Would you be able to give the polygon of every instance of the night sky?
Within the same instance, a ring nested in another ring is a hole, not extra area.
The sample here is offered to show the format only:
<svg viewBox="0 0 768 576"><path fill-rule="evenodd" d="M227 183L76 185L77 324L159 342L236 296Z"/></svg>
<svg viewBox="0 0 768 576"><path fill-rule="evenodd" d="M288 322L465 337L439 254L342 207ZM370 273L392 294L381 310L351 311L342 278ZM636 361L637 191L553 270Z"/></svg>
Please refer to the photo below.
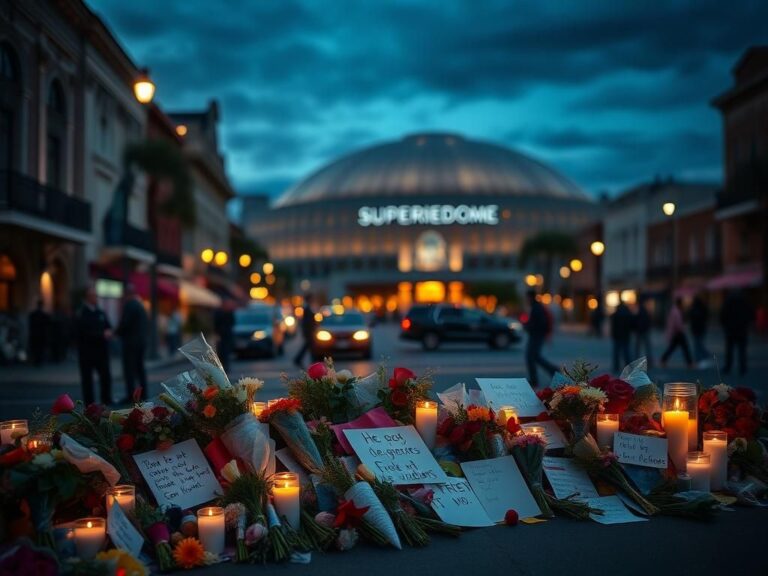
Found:
<svg viewBox="0 0 768 576"><path fill-rule="evenodd" d="M266 192L276 194L324 163L363 146L424 130L453 131L507 145L550 163L590 193L614 192L659 174L685 179L717 181L721 178L721 122L708 101L731 85L730 69L747 46L768 42L768 2L530 1L402 1L171 0L88 0L90 6L101 14L139 66L150 66L159 104L169 111L203 108L211 97L220 100L222 116L221 134L229 174L240 193Z"/></svg>

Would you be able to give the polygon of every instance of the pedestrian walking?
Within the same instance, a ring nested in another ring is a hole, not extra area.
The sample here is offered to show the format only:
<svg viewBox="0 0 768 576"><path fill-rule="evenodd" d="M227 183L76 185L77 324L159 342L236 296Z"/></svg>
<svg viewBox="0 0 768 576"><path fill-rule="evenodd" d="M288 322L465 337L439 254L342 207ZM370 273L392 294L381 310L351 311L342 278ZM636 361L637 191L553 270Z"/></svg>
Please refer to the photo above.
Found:
<svg viewBox="0 0 768 576"><path fill-rule="evenodd" d="M720 317L725 336L726 352L725 364L723 368L723 374L728 374L732 368L734 351L738 354L739 374L743 376L747 373L747 350L749 327L753 319L752 310L742 291L734 290L727 297L721 309Z"/></svg>
<svg viewBox="0 0 768 576"><path fill-rule="evenodd" d="M37 366L42 365L45 359L45 352L47 340L47 336L50 325L50 316L45 312L42 300L38 300L35 309L29 314L28 323L28 344L30 361Z"/></svg>
<svg viewBox="0 0 768 576"><path fill-rule="evenodd" d="M182 322L182 318L179 310L175 308L167 318L166 325L165 338L169 356L173 356L181 344Z"/></svg>
<svg viewBox="0 0 768 576"><path fill-rule="evenodd" d="M316 326L315 314L312 308L313 298L311 294L305 294L303 301L301 324L302 344L293 361L296 366L303 369L303 359L305 355L310 349L315 334Z"/></svg>
<svg viewBox="0 0 768 576"><path fill-rule="evenodd" d="M677 347L681 348L689 369L693 364L687 337L685 331L683 316L683 304L681 298L677 298L674 303L667 317L666 334L668 345L661 359L661 366L665 367L668 359Z"/></svg>
<svg viewBox="0 0 768 576"><path fill-rule="evenodd" d="M706 348L705 342L709 319L709 310L707 305L698 294L693 301L689 313L689 319L690 327L693 343L693 352L695 361L698 363L700 368L704 368L709 365L712 355L710 351Z"/></svg>
<svg viewBox="0 0 768 576"><path fill-rule="evenodd" d="M646 359L648 368L652 367L653 363L652 356L653 358L651 338L652 320L651 315L648 309L648 300L644 298L639 302L637 311L634 318L634 329L636 337L635 358L640 358L644 354Z"/></svg>
<svg viewBox="0 0 768 576"><path fill-rule="evenodd" d="M117 333L122 338L122 361L124 382L127 396L122 402L129 402L133 399L137 381L140 388L140 400L145 400L147 396L147 380L145 363L146 337L148 330L148 317L146 311L133 286L127 285L125 291L125 300Z"/></svg>
<svg viewBox="0 0 768 576"><path fill-rule="evenodd" d="M558 370L556 366L543 357L541 352L546 339L551 335L552 325L551 318L542 304L537 300L535 291L528 291L527 296L529 307L529 315L524 327L528 335L525 352L529 383L534 388L538 386L538 366L542 367L550 377Z"/></svg>
<svg viewBox="0 0 768 576"><path fill-rule="evenodd" d="M105 313L98 306L96 291L92 288L88 288L85 295L85 299L76 319L76 336L83 402L87 406L95 401L93 385L93 372L96 371L99 379L101 403L108 405L113 403L111 392L111 373L109 357L109 341L112 335L110 323Z"/></svg>
<svg viewBox="0 0 768 576"><path fill-rule="evenodd" d="M613 344L613 367L614 373L618 374L622 367L630 364L630 341L633 328L633 316L628 306L621 300L619 304L611 317L611 336Z"/></svg>
<svg viewBox="0 0 768 576"><path fill-rule="evenodd" d="M234 348L234 326L235 322L234 311L234 304L230 299L225 299L220 307L215 311L214 318L214 329L218 337L217 346L217 353L225 373L230 371L230 361Z"/></svg>

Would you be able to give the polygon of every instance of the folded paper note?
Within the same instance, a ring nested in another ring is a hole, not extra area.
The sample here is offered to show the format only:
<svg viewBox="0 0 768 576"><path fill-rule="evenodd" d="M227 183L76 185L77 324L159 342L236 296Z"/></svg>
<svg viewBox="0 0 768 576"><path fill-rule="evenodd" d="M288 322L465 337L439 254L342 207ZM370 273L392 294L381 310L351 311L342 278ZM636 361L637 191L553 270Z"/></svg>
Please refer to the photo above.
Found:
<svg viewBox="0 0 768 576"><path fill-rule="evenodd" d="M546 411L544 406L525 378L475 378L484 395L486 400L495 411L503 406L512 406L520 417L534 417Z"/></svg>
<svg viewBox="0 0 768 576"><path fill-rule="evenodd" d="M491 520L495 522L502 522L506 513L510 508L516 510L520 518L532 517L541 514L540 510L516 464L513 456L505 456L499 458L466 462L461 464L462 469L474 492L485 509Z"/></svg>

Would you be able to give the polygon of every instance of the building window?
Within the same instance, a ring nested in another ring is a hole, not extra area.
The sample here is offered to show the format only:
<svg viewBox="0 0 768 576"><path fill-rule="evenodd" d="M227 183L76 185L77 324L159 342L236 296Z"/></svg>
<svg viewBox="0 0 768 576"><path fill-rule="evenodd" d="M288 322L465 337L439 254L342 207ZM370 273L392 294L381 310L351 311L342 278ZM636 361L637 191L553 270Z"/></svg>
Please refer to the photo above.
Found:
<svg viewBox="0 0 768 576"><path fill-rule="evenodd" d="M62 189L65 187L65 167L66 117L66 105L63 88L58 80L54 80L51 84L49 89L47 103L46 169L46 183L50 186Z"/></svg>
<svg viewBox="0 0 768 576"><path fill-rule="evenodd" d="M18 147L15 143L15 121L20 105L21 86L18 60L14 51L8 43L0 43L0 170L7 170L14 167L14 152Z"/></svg>

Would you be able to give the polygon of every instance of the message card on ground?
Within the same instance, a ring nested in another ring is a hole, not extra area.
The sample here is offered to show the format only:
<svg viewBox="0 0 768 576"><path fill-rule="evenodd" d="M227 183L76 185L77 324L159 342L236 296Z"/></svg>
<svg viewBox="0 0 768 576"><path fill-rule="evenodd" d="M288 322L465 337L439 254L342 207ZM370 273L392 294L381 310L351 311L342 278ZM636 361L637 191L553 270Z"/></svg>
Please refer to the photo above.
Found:
<svg viewBox="0 0 768 576"><path fill-rule="evenodd" d="M465 527L484 527L494 525L466 479L460 478L448 478L447 483L433 486L434 495L431 505L433 509L444 522Z"/></svg>
<svg viewBox="0 0 768 576"><path fill-rule="evenodd" d="M614 452L621 463L657 468L666 469L668 464L668 439L664 439L618 432L614 434Z"/></svg>
<svg viewBox="0 0 768 576"><path fill-rule="evenodd" d="M503 521L506 511L513 508L518 512L520 519L539 515L541 511L530 492L524 479L512 455L499 458L467 462L461 464L462 469L473 490L482 504L491 520L498 522Z"/></svg>
<svg viewBox="0 0 768 576"><path fill-rule="evenodd" d="M545 411L545 407L535 393L526 378L476 378L477 383L494 410L497 410L503 406L513 406L519 417L534 417Z"/></svg>
<svg viewBox="0 0 768 576"><path fill-rule="evenodd" d="M196 441L191 439L174 445L169 449L161 451L156 450L132 456L141 473L160 506L176 505L183 509L194 507L214 499L217 493L222 494L221 487Z"/></svg>
<svg viewBox="0 0 768 576"><path fill-rule="evenodd" d="M400 485L430 483L442 483L447 481L447 477L413 426L364 429L348 429L343 431L347 439L361 461L378 479Z"/></svg>
<svg viewBox="0 0 768 576"><path fill-rule="evenodd" d="M575 495L578 499L595 498L599 495L585 470L571 458L560 458L545 456L543 460L543 469L557 498L563 499Z"/></svg>
<svg viewBox="0 0 768 576"><path fill-rule="evenodd" d="M588 499L586 502L591 508L602 510L604 514L590 514L590 518L595 521L602 524L615 524L647 521L647 519L636 516L627 509L621 499L617 495L608 496Z"/></svg>
<svg viewBox="0 0 768 576"><path fill-rule="evenodd" d="M125 550L135 557L139 555L144 542L144 538L133 525L125 513L117 502L113 501L112 508L108 511L107 526L107 530L115 547Z"/></svg>

